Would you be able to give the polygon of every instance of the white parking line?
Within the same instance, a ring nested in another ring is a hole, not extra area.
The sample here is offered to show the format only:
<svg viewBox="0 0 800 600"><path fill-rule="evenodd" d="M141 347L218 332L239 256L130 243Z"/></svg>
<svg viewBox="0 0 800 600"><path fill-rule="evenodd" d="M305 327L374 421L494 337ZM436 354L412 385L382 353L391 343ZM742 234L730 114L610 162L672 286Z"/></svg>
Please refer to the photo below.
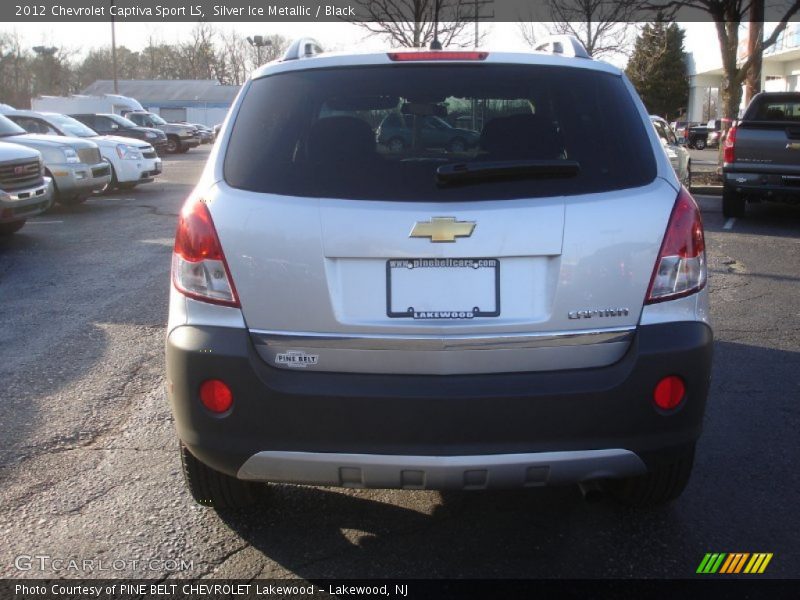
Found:
<svg viewBox="0 0 800 600"><path fill-rule="evenodd" d="M61 224L64 222L60 220L56 220L58 221L28 221L27 225L48 224Z"/></svg>
<svg viewBox="0 0 800 600"><path fill-rule="evenodd" d="M723 227L723 229L727 230L731 230L737 218L731 217L725 223Z"/></svg>
<svg viewBox="0 0 800 600"><path fill-rule="evenodd" d="M161 238L159 239L150 239L140 240L141 243L160 245L170 247L174 245L174 238Z"/></svg>

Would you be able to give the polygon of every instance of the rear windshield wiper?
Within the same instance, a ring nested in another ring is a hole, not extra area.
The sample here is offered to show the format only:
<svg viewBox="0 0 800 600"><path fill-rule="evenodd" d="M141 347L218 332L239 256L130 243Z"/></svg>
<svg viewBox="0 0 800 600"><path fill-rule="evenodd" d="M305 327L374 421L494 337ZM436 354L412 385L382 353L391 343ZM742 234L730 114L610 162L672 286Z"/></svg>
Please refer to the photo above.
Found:
<svg viewBox="0 0 800 600"><path fill-rule="evenodd" d="M508 160L504 161L460 163L454 163L441 166L436 169L436 181L439 185L478 183L488 181L527 178L563 178L572 177L578 174L580 170L579 162L572 160Z"/></svg>

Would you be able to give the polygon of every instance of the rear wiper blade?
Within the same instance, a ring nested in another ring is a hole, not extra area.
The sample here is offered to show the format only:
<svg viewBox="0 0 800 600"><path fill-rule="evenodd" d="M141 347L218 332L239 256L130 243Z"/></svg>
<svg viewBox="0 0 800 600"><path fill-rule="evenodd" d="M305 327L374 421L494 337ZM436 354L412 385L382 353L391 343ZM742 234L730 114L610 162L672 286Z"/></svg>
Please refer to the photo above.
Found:
<svg viewBox="0 0 800 600"><path fill-rule="evenodd" d="M508 160L503 161L456 163L441 166L436 169L436 181L439 185L476 183L494 180L530 178L563 178L572 177L578 174L580 170L579 162L572 160Z"/></svg>

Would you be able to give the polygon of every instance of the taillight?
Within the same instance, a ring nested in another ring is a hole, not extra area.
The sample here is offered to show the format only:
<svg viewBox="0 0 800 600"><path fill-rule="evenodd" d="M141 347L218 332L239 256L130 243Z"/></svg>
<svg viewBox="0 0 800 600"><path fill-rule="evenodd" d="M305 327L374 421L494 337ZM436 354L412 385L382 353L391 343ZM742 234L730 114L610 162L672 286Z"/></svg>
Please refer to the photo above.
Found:
<svg viewBox="0 0 800 600"><path fill-rule="evenodd" d="M735 143L737 130L736 126L732 126L728 132L723 148L723 163L731 163L735 162Z"/></svg>
<svg viewBox="0 0 800 600"><path fill-rule="evenodd" d="M425 61L448 60L484 60L488 57L488 52L465 51L419 51L415 52L392 52L387 54L391 61Z"/></svg>
<svg viewBox="0 0 800 600"><path fill-rule="evenodd" d="M209 211L203 200L196 200L185 204L179 217L172 262L172 279L177 290L187 296L202 301L229 306L239 307L239 303L230 273Z"/></svg>
<svg viewBox="0 0 800 600"><path fill-rule="evenodd" d="M686 296L702 289L706 282L707 275L703 227L699 208L691 195L685 188L681 188L673 209L656 263L646 298L646 303L654 303Z"/></svg>

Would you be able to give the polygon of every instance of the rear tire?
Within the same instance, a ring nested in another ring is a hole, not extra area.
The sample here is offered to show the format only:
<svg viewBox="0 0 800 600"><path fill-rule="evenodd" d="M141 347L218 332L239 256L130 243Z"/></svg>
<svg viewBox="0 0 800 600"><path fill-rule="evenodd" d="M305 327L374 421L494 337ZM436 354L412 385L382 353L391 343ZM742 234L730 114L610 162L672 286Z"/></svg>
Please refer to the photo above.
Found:
<svg viewBox="0 0 800 600"><path fill-rule="evenodd" d="M656 465L646 474L641 476L609 481L607 487L612 496L622 503L631 506L642 508L656 506L670 502L678 498L684 490L690 478L693 466L694 452L694 446L691 450L673 461Z"/></svg>
<svg viewBox="0 0 800 600"><path fill-rule="evenodd" d="M180 442L180 453L185 483L195 501L199 504L217 509L226 508L239 508L251 506L257 502L260 496L258 484L238 479L212 469L194 457L184 444Z"/></svg>
<svg viewBox="0 0 800 600"><path fill-rule="evenodd" d="M27 220L20 220L7 223L0 224L0 236L8 236L20 230L25 224Z"/></svg>
<svg viewBox="0 0 800 600"><path fill-rule="evenodd" d="M740 218L745 216L746 207L745 206L745 199L743 195L726 186L723 188L722 203L722 211L725 218Z"/></svg>
<svg viewBox="0 0 800 600"><path fill-rule="evenodd" d="M695 140L694 145L695 149L700 150L702 150L706 148L706 142L703 138L699 138Z"/></svg>

